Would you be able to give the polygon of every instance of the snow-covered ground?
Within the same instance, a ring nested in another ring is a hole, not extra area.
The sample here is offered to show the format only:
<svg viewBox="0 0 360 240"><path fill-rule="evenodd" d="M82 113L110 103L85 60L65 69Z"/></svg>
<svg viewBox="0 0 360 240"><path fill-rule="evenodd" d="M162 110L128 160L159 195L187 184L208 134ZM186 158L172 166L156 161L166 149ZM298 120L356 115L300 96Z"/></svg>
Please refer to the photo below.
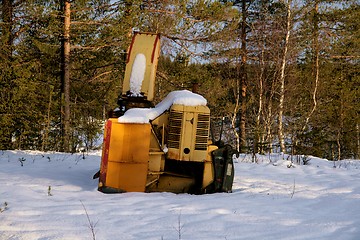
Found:
<svg viewBox="0 0 360 240"><path fill-rule="evenodd" d="M105 194L97 191L97 181L91 178L100 166L100 152L86 154L84 159L81 154L48 153L29 151L0 151L0 239L48 240L53 239L92 239L103 240L122 239L126 240L137 239L171 240L182 239L194 240L267 239L326 239L353 240L360 239L360 161L340 161L335 163L312 157L308 165L294 165L290 167L286 157L276 155L268 156L258 156L258 163L251 163L251 156L240 156L235 162L235 179L232 193L221 193L205 195L196 195L165 193L143 193ZM92 235L91 226L93 226L95 236Z"/></svg>

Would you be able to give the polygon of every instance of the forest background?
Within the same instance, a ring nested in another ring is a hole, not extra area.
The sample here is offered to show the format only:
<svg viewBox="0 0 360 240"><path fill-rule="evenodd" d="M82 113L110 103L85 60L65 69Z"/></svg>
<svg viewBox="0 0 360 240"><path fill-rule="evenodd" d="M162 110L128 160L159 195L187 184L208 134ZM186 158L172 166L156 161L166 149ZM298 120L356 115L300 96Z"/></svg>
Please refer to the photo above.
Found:
<svg viewBox="0 0 360 240"><path fill-rule="evenodd" d="M219 1L191 0L112 0L73 1L67 0L1 0L0 5L0 149L24 149L74 152L80 148L92 149L102 132L103 124L109 110L114 109L121 89L125 66L126 53L133 31L161 33L162 48L156 79L156 104L172 90L195 89L209 101L216 138L223 123L222 139L229 141L239 152L264 153L274 151L317 156L333 160L348 158L360 158L360 81L359 77L360 39L359 21L360 17L359 0L264 0L223 0Z"/></svg>

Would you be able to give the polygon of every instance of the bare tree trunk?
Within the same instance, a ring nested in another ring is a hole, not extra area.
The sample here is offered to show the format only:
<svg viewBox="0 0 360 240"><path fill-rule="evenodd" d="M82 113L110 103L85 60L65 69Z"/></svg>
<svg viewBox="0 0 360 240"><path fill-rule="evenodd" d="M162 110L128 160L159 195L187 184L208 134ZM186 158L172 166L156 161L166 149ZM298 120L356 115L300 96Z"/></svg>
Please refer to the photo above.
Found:
<svg viewBox="0 0 360 240"><path fill-rule="evenodd" d="M360 159L360 129L359 124L356 124L357 141L357 154L356 158L359 159Z"/></svg>
<svg viewBox="0 0 360 240"><path fill-rule="evenodd" d="M343 90L341 90L340 105L339 125L339 128L337 134L337 139L336 137L337 142L338 158L338 160L341 160L342 158L341 146L342 144L342 139L344 131L344 100L343 95L344 97Z"/></svg>
<svg viewBox="0 0 360 240"><path fill-rule="evenodd" d="M240 76L241 82L241 104L240 127L240 149L243 153L246 147L246 106L247 80L247 71L246 67L247 57L247 45L246 47L247 39L246 29L247 23L246 21L247 17L247 10L246 1L244 0L242 2L242 12L241 35L241 61L240 70L241 78Z"/></svg>
<svg viewBox="0 0 360 240"><path fill-rule="evenodd" d="M341 160L341 136L340 129L337 134L336 143L337 141L337 145L338 159L336 160Z"/></svg>
<svg viewBox="0 0 360 240"><path fill-rule="evenodd" d="M285 94L285 74L286 60L288 48L290 34L291 8L291 0L288 0L287 4L287 8L286 29L286 34L284 47L284 51L282 59L281 69L280 82L280 97L279 104L278 125L278 133L279 141L281 152L285 153L286 151L284 138L283 121L284 100Z"/></svg>
<svg viewBox="0 0 360 240"><path fill-rule="evenodd" d="M44 151L48 150L49 134L50 130L51 116L51 109L52 101L53 87L54 86L50 85L49 94L49 100L47 112L46 125L44 130L43 139L42 147L42 151Z"/></svg>
<svg viewBox="0 0 360 240"><path fill-rule="evenodd" d="M71 24L70 15L70 0L63 0L63 22L64 26L63 30L62 49L62 80L63 90L62 88L63 94L63 112L64 116L63 125L63 149L65 152L69 152L71 148L70 147L70 22Z"/></svg>
<svg viewBox="0 0 360 240"><path fill-rule="evenodd" d="M319 32L318 5L318 1L315 1L314 11L313 18L313 28L314 26L313 35L313 49L314 53L313 68L313 75L315 84L313 92L313 107L312 109L306 118L305 121L304 125L302 129L303 133L306 129L306 127L310 119L310 118L316 109L317 105L317 100L316 98L319 81L319 41L318 43L319 37Z"/></svg>
<svg viewBox="0 0 360 240"><path fill-rule="evenodd" d="M272 105L271 101L269 101L268 110L267 118L266 123L266 142L268 142L268 148L270 153L272 153L272 147L273 135L271 129L272 131Z"/></svg>
<svg viewBox="0 0 360 240"><path fill-rule="evenodd" d="M267 108L267 113L265 122L266 128L265 126L266 132L266 142L268 142L268 148L270 153L274 152L272 147L274 135L273 137L273 126L274 122L273 111L273 104L275 93L276 95L275 90L277 82L277 75L276 70L273 74L271 86L270 95L267 102L268 103Z"/></svg>
<svg viewBox="0 0 360 240"><path fill-rule="evenodd" d="M259 80L259 91L258 102L259 100L258 110L256 118L256 127L255 140L254 147L257 153L258 152L263 151L262 146L260 149L259 147L259 143L262 142L263 142L263 134L261 134L260 127L261 117L263 109L263 87L264 63L264 49L262 49L260 62L261 66Z"/></svg>
<svg viewBox="0 0 360 240"><path fill-rule="evenodd" d="M236 128L236 124L237 114L238 113L240 104L239 103L240 99L239 88L239 84L236 84L235 103L234 112L231 118L231 126L234 132L234 133L236 140L236 149L239 153L240 151L240 137L238 132Z"/></svg>
<svg viewBox="0 0 360 240"><path fill-rule="evenodd" d="M234 134L236 138L236 149L239 153L240 151L240 137L236 127L236 122L240 106L240 90L239 81L240 80L236 79L236 85L234 91L235 101L235 105L231 119L231 124Z"/></svg>
<svg viewBox="0 0 360 240"><path fill-rule="evenodd" d="M11 0L3 0L2 7L2 16L3 22L2 29L2 34L4 37L5 42L6 46L5 51L5 56L9 59L11 58L12 54L13 38L12 34L13 22L13 4L12 6L13 1Z"/></svg>

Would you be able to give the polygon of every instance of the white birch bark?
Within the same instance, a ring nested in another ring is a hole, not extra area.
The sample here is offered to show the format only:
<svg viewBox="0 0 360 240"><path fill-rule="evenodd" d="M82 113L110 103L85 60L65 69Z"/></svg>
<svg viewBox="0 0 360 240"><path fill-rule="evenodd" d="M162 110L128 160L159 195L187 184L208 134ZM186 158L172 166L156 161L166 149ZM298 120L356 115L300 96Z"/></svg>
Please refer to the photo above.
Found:
<svg viewBox="0 0 360 240"><path fill-rule="evenodd" d="M309 114L306 117L304 125L302 129L303 133L306 129L306 127L310 119L310 118L316 109L317 105L317 100L316 95L317 97L317 91L319 83L319 45L318 40L319 36L318 30L319 28L318 23L317 16L314 16L317 18L313 20L314 27L314 31L313 35L314 35L313 41L314 41L313 45L313 49L315 53L314 60L314 80L315 84L312 96L313 100L313 107ZM318 3L316 0L314 8L315 14L319 13L318 12Z"/></svg>
<svg viewBox="0 0 360 240"><path fill-rule="evenodd" d="M285 153L286 151L285 143L284 139L283 120L284 103L285 93L285 72L287 56L289 41L291 29L291 0L288 0L286 5L287 5L286 29L286 33L284 46L284 50L282 58L281 68L280 83L280 95L279 104L278 125L278 135L281 152Z"/></svg>

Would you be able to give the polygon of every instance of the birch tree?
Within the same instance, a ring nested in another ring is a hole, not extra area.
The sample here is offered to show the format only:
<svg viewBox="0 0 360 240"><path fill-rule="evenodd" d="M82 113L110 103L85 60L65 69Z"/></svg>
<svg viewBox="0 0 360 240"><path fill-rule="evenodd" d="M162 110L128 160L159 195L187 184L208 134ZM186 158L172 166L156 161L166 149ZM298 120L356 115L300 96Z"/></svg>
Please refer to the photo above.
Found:
<svg viewBox="0 0 360 240"><path fill-rule="evenodd" d="M313 67L312 74L314 81L314 86L312 95L313 105L312 109L311 110L306 117L304 125L302 128L303 133L304 132L306 128L310 118L316 109L317 105L317 93L319 82L319 4L318 0L314 1L314 6L312 12L312 17L313 37L312 35L313 41L313 48L312 46L313 52Z"/></svg>
<svg viewBox="0 0 360 240"><path fill-rule="evenodd" d="M283 53L281 62L280 79L279 105L278 120L278 136L279 140L280 148L283 153L286 153L286 150L284 137L283 120L284 103L285 95L285 73L287 58L289 44L289 40L291 31L291 0L289 0L285 3L287 12L286 17L286 27Z"/></svg>

